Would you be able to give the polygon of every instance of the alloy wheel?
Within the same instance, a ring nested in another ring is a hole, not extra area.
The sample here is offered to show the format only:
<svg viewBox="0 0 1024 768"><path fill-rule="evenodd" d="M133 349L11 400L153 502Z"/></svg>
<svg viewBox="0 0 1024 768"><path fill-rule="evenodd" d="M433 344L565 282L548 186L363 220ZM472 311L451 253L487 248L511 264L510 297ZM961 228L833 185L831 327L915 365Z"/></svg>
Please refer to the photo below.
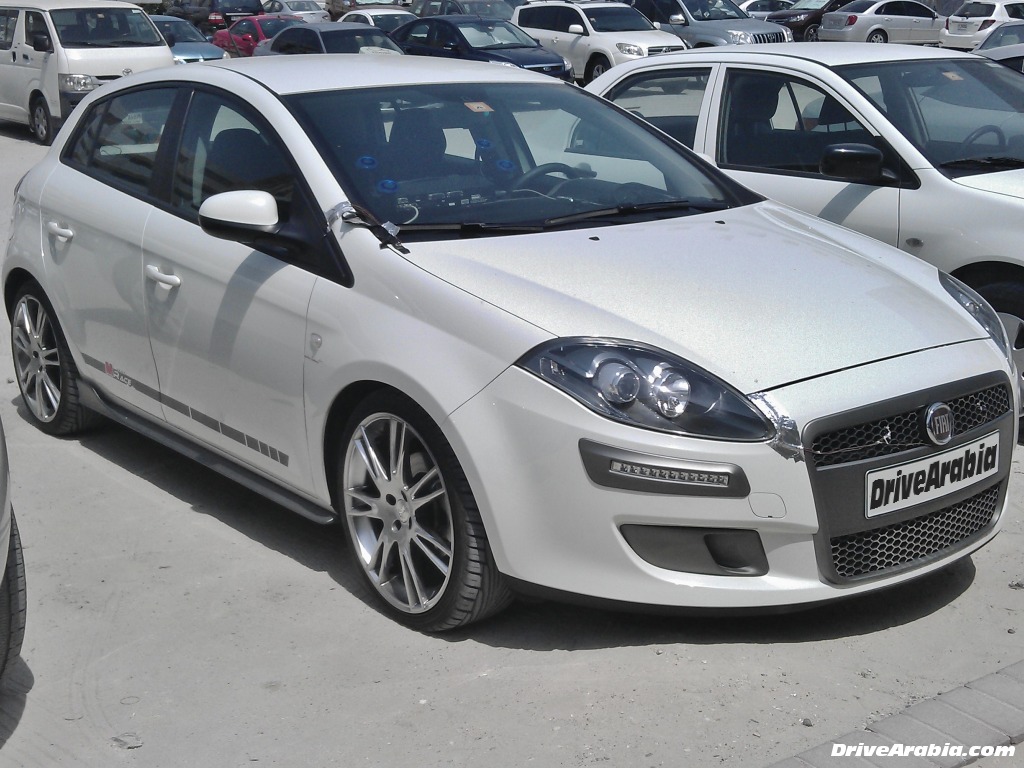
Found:
<svg viewBox="0 0 1024 768"><path fill-rule="evenodd" d="M53 421L60 406L61 398L61 368L58 344L53 324L46 310L39 300L31 295L25 295L18 302L15 308L12 324L12 341L15 370L24 399L34 417L43 423Z"/></svg>

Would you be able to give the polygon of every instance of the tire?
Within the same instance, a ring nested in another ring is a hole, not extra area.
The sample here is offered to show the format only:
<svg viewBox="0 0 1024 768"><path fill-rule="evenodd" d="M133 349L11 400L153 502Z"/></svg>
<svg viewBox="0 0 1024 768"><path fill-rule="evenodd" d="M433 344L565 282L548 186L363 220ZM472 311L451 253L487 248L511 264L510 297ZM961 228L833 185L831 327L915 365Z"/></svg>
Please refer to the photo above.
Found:
<svg viewBox="0 0 1024 768"><path fill-rule="evenodd" d="M63 333L57 321L52 307L38 283L30 280L20 287L15 297L11 321L11 345L16 378L31 420L41 431L53 435L71 435L92 426L100 417L80 403L79 375Z"/></svg>
<svg viewBox="0 0 1024 768"><path fill-rule="evenodd" d="M807 42L814 42L818 40L818 33L820 28L820 24L810 24L804 31L802 39Z"/></svg>
<svg viewBox="0 0 1024 768"><path fill-rule="evenodd" d="M20 536L14 515L12 510L11 519L11 531L8 549L7 563L0 586L0 680L2 680L9 669L10 664L20 655L25 632L27 607L25 569Z"/></svg>
<svg viewBox="0 0 1024 768"><path fill-rule="evenodd" d="M49 146L53 140L53 121L45 99L38 95L31 103L30 108L30 129L38 142L45 146Z"/></svg>
<svg viewBox="0 0 1024 768"><path fill-rule="evenodd" d="M875 30L868 35L866 42L870 43L883 44L889 42L885 32L881 30Z"/></svg>
<svg viewBox="0 0 1024 768"><path fill-rule="evenodd" d="M601 75L610 69L611 65L607 58L602 55L596 55L590 59L587 65L585 75L585 79L588 84Z"/></svg>
<svg viewBox="0 0 1024 768"><path fill-rule="evenodd" d="M511 601L511 593L493 561L479 512L463 470L439 428L412 401L394 392L378 392L365 399L350 416L339 443L335 493L339 514L345 521L350 551L360 573L383 610L397 621L420 631L437 632L465 625L499 612Z"/></svg>

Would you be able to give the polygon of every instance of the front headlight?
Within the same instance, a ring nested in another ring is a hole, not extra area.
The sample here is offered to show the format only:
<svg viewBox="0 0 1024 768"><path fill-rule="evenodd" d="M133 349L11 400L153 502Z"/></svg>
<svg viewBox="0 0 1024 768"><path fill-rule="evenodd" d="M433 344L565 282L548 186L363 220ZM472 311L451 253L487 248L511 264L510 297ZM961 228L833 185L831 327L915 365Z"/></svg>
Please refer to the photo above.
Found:
<svg viewBox="0 0 1024 768"><path fill-rule="evenodd" d="M645 55L643 48L640 45L627 43L617 43L616 48L623 54L632 56L641 57Z"/></svg>
<svg viewBox="0 0 1024 768"><path fill-rule="evenodd" d="M510 62L494 60L488 60L488 63L506 66L514 68L518 66Z"/></svg>
<svg viewBox="0 0 1024 768"><path fill-rule="evenodd" d="M800 23L807 20L809 18L809 14L800 14L788 18L787 21L791 23Z"/></svg>
<svg viewBox="0 0 1024 768"><path fill-rule="evenodd" d="M784 41L787 42L794 42L794 37L793 32L787 27L783 27Z"/></svg>
<svg viewBox="0 0 1024 768"><path fill-rule="evenodd" d="M98 87L100 83L92 75L74 74L60 74L58 77L59 90L65 92L88 92Z"/></svg>
<svg viewBox="0 0 1024 768"><path fill-rule="evenodd" d="M732 43L737 44L749 44L753 43L753 37L749 32L739 31L729 31L729 37Z"/></svg>
<svg viewBox="0 0 1024 768"><path fill-rule="evenodd" d="M998 346L1012 367L1012 350L1003 325L998 315L985 299L971 288L959 280L944 272L939 272L939 280L944 288L981 326Z"/></svg>
<svg viewBox="0 0 1024 768"><path fill-rule="evenodd" d="M634 426L681 435L742 441L764 441L774 436L774 428L746 397L706 371L664 351L638 344L613 340L576 338L558 340L542 345L524 356L517 364L573 397L600 415Z"/></svg>

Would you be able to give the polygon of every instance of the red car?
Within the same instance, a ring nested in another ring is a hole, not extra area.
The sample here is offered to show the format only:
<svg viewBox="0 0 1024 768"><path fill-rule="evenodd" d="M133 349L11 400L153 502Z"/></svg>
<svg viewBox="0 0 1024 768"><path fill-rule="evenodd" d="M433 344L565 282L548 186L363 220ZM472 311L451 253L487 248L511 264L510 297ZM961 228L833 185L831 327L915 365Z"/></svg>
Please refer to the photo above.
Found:
<svg viewBox="0 0 1024 768"><path fill-rule="evenodd" d="M264 15L260 16L252 16L240 19L226 29L216 31L213 36L212 43L228 52L232 57L244 57L251 56L256 45L262 40L271 38L284 28L297 24L305 23L299 17L280 15Z"/></svg>

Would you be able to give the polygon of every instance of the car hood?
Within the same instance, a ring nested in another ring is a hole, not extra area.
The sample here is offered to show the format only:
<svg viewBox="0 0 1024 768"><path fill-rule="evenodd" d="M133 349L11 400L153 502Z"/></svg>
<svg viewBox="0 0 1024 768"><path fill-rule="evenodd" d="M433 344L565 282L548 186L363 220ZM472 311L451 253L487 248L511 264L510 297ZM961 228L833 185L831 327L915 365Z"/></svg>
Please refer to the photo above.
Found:
<svg viewBox="0 0 1024 768"><path fill-rule="evenodd" d="M800 10L786 9L788 10L776 11L771 13L767 16L767 20L771 22L783 23L796 17L805 16L816 16L820 17L824 15L824 9L798 9Z"/></svg>
<svg viewBox="0 0 1024 768"><path fill-rule="evenodd" d="M432 274L558 337L586 336L623 339L650 344L685 357L747 393L775 388L784 384L918 350L985 337L983 330L941 289L935 269L892 248L775 203L768 202L723 212L638 224L505 237L409 243L409 260Z"/></svg>
<svg viewBox="0 0 1024 768"><path fill-rule="evenodd" d="M521 67L528 66L563 66L563 57L542 47L524 48L493 49L477 51L482 55L494 61L507 62Z"/></svg>
<svg viewBox="0 0 1024 768"><path fill-rule="evenodd" d="M1020 198L1024 198L1024 169L1013 170L982 174L960 176L954 179L955 183L974 189Z"/></svg>
<svg viewBox="0 0 1024 768"><path fill-rule="evenodd" d="M750 18L746 19L710 20L696 20L692 26L693 31L707 33L713 32L720 33L727 33L731 31L742 32L753 34L771 34L779 32L779 25L757 18Z"/></svg>
<svg viewBox="0 0 1024 768"><path fill-rule="evenodd" d="M224 53L223 49L210 43L202 42L177 42L172 48L172 53L177 56L193 59L216 60L222 58Z"/></svg>

